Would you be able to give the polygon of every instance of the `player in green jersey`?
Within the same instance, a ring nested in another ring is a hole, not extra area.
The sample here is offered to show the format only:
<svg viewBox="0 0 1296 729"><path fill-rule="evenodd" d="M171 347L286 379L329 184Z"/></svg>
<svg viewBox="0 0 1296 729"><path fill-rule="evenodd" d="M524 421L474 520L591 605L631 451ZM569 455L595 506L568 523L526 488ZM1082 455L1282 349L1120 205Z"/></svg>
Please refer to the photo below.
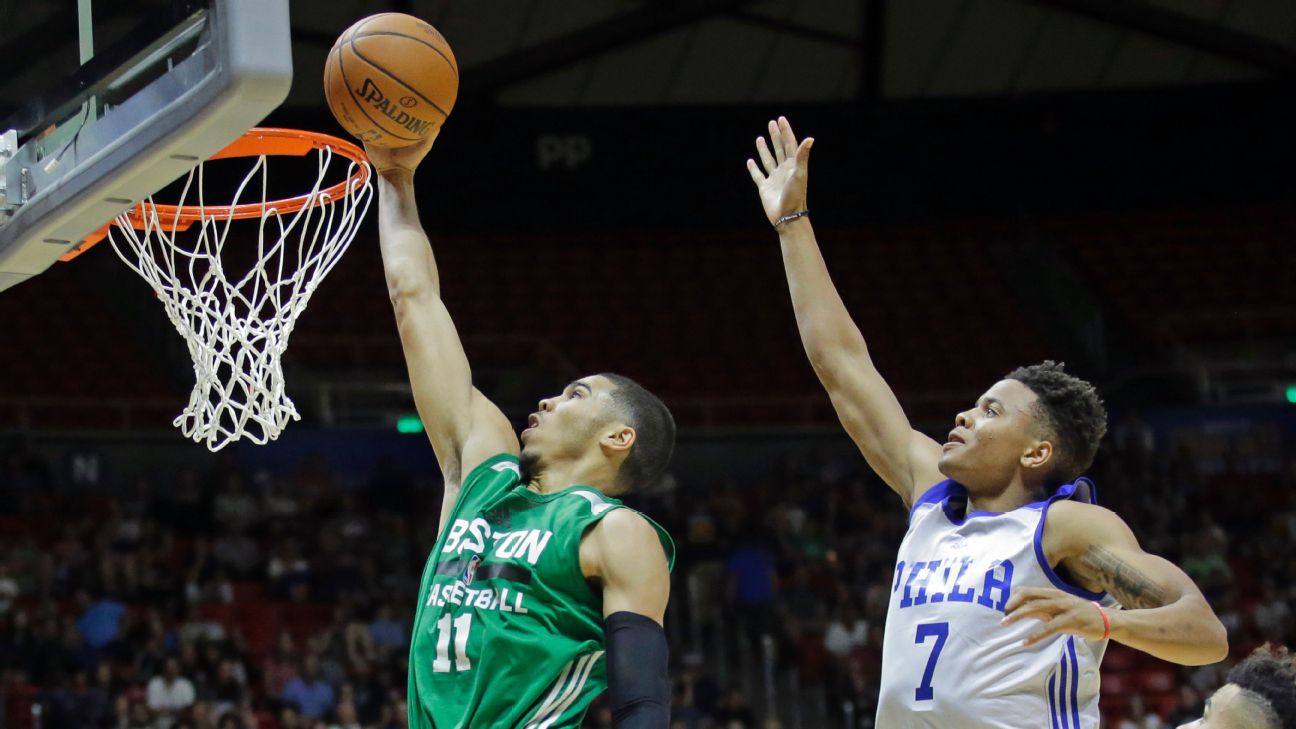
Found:
<svg viewBox="0 0 1296 729"><path fill-rule="evenodd" d="M669 723L670 690L663 621L674 549L668 534L652 521L612 497L655 482L666 471L676 432L671 414L657 398L630 379L613 374L591 375L569 384L559 395L543 400L518 437L501 411L473 386L468 360L441 295L439 270L416 209L413 176L436 135L420 144L402 149L368 148L378 178L380 249L416 404L446 481L437 540L424 568L411 642L408 688L409 725L414 729L506 728L555 729L577 727L593 698L608 688L617 729L664 729Z"/></svg>

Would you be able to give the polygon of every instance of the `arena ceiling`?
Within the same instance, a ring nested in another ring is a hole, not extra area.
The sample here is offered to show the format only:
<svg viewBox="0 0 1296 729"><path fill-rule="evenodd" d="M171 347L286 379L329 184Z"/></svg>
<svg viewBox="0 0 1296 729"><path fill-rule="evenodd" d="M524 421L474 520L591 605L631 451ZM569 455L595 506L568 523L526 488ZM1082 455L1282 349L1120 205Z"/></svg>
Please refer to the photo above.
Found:
<svg viewBox="0 0 1296 729"><path fill-rule="evenodd" d="M315 107L323 102L318 71L336 35L361 16L387 9L419 14L440 28L455 48L463 74L463 95L508 106L601 106L843 101L1016 95L1056 91L1151 87L1296 77L1296 1L1283 0L493 0L291 0L296 78L289 105ZM46 0L32 5L0 0L0 53L7 58L76 58L75 0ZM0 102L10 106L39 84L50 63L11 65L0 85ZM129 27L152 0L97 0L95 21Z"/></svg>
<svg viewBox="0 0 1296 729"><path fill-rule="evenodd" d="M464 93L493 96L503 105L615 105L847 101L852 99L1001 95L1063 90L1159 86L1254 79L1275 75L1296 76L1296 2L1287 0L671 0L409 0L390 4L429 20L441 29L456 49L464 75ZM320 68L336 33L377 5L372 2L303 2L292 3L298 69ZM297 83L292 99L297 104L318 104L318 90L310 83ZM299 71L300 81L315 81Z"/></svg>

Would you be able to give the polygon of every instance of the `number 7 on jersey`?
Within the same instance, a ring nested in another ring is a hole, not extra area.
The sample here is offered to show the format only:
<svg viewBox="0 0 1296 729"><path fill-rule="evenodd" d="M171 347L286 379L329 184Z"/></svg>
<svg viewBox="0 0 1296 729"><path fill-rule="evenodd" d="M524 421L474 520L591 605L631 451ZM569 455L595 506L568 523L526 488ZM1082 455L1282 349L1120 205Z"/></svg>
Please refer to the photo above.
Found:
<svg viewBox="0 0 1296 729"><path fill-rule="evenodd" d="M921 644L926 643L929 637L934 637L935 641L927 662L920 685L915 689L915 701L926 701L934 699L934 692L932 681L937 662L948 638L949 632L949 622L944 622L921 624L916 626L916 633L915 644Z"/></svg>

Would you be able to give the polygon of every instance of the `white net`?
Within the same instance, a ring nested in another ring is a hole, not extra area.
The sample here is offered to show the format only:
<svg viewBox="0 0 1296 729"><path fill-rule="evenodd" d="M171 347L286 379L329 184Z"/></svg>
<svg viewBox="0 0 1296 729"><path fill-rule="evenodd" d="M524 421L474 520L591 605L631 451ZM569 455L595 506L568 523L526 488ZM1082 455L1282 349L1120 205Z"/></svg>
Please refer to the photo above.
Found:
<svg viewBox="0 0 1296 729"><path fill-rule="evenodd" d="M232 202L236 205L259 177L260 218L235 224L233 214L207 215L203 194L204 164L195 168L185 180L178 204L204 208L202 219L184 231L179 213L161 212L150 197L136 212L144 217L138 231L124 213L109 230L109 239L118 256L154 289L173 325L188 344L196 381L186 408L173 422L187 437L216 451L243 437L260 445L277 438L290 421L301 416L286 392L281 360L296 322L317 286L343 255L358 230L372 198L371 175L357 175L359 164L339 154L336 159L347 162L345 193L333 197L323 185L336 157L331 147L315 150L318 175L302 209L285 215L265 203L268 183L267 156L260 156L238 186ZM255 225L255 247L250 237Z"/></svg>

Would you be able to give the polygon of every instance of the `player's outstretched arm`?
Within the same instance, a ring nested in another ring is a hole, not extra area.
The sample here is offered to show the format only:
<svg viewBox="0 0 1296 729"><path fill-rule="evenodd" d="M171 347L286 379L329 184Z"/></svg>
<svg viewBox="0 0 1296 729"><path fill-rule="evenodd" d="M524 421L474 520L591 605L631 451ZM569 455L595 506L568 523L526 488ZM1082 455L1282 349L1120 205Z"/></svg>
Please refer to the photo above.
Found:
<svg viewBox="0 0 1296 729"><path fill-rule="evenodd" d="M1221 660L1228 655L1227 632L1193 581L1178 567L1162 558L1143 551L1129 527L1115 513L1094 505L1065 501L1050 506L1042 546L1051 564L1062 566L1081 586L1093 592L1109 592L1125 609L1106 611L1108 626L1102 612L1092 603L1058 589L1028 588L1015 591L1007 603L1005 624L1032 617L1043 623L1030 639L1031 644L1060 632L1099 640L1109 631L1110 638L1162 659L1184 665L1205 665Z"/></svg>
<svg viewBox="0 0 1296 729"><path fill-rule="evenodd" d="M769 144L763 136L756 141L760 164L749 158L747 165L769 221L778 231L792 304L805 352L829 396L842 423L873 469L909 505L924 490L944 479L936 468L941 451L938 443L913 429L894 394L872 362L865 339L853 321L829 275L808 217L786 218L807 210L808 159L814 140L808 137L798 144L788 121L783 117L769 123Z"/></svg>
<svg viewBox="0 0 1296 729"><path fill-rule="evenodd" d="M463 475L485 459L499 453L519 453L517 437L503 413L472 386L470 365L453 322L442 300L439 273L432 247L418 217L413 181L415 170L435 140L436 134L414 146L392 150L373 147L366 149L378 175L380 245L388 291L394 310L416 405L446 481L441 514L442 526L453 507Z"/></svg>
<svg viewBox="0 0 1296 729"><path fill-rule="evenodd" d="M609 697L616 729L666 729L670 723L671 687L668 675L668 648L662 624L669 597L670 581L666 556L655 530L641 515L626 509L617 509L607 515L591 529L581 543L580 560L584 576L602 585L603 613L605 622Z"/></svg>

